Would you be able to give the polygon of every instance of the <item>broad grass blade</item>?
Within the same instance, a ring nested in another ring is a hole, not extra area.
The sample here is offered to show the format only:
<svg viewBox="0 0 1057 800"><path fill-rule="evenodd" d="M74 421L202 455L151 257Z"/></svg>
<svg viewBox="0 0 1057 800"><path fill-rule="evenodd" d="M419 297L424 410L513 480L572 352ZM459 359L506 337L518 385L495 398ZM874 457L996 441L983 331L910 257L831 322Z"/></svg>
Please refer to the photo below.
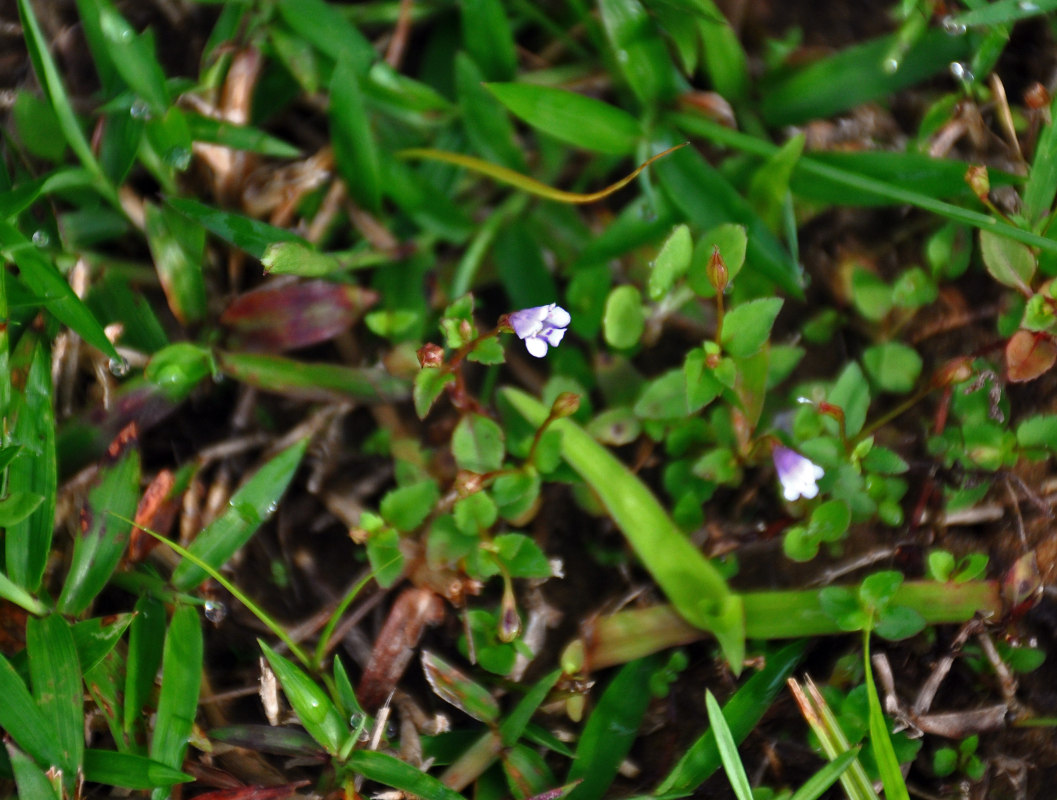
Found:
<svg viewBox="0 0 1057 800"><path fill-rule="evenodd" d="M27 624L27 652L34 697L40 710L49 721L49 727L54 733L61 760L57 765L63 770L63 783L67 790L73 790L83 762L84 744L84 726L82 676L73 634L69 624L60 616L54 614L43 618L30 617Z"/></svg>
<svg viewBox="0 0 1057 800"><path fill-rule="evenodd" d="M84 752L84 770L85 780L96 783L136 790L147 790L168 786L193 780L191 776L167 765L140 755L105 750L89 749Z"/></svg>
<svg viewBox="0 0 1057 800"><path fill-rule="evenodd" d="M284 693L307 732L332 755L338 755L350 734L345 719L323 689L306 673L290 661L277 653L264 643L259 643L270 666L282 686Z"/></svg>

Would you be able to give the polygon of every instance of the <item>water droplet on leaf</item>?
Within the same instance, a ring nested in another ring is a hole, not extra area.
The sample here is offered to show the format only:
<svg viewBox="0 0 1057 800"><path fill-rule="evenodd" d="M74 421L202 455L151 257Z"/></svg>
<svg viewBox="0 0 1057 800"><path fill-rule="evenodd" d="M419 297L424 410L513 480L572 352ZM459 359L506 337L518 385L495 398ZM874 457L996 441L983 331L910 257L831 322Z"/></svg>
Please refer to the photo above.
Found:
<svg viewBox="0 0 1057 800"><path fill-rule="evenodd" d="M35 246L42 248L47 247L50 242L50 236L45 230L36 230L32 235L32 241Z"/></svg>
<svg viewBox="0 0 1057 800"><path fill-rule="evenodd" d="M227 612L227 608L225 604L219 601L209 600L205 602L204 610L204 614L207 620L217 625L226 618Z"/></svg>
<svg viewBox="0 0 1057 800"><path fill-rule="evenodd" d="M108 368L112 375L116 377L123 377L129 373L129 362L123 357L118 358L111 358L108 364Z"/></svg>
<svg viewBox="0 0 1057 800"><path fill-rule="evenodd" d="M191 150L181 147L173 147L165 154L165 160L168 165L179 171L185 171L190 164L191 156Z"/></svg>
<svg viewBox="0 0 1057 800"><path fill-rule="evenodd" d="M950 74L956 79L968 83L975 81L975 77L969 68L961 62L952 62L949 67Z"/></svg>
<svg viewBox="0 0 1057 800"><path fill-rule="evenodd" d="M885 59L882 65L884 72L888 74L894 74L900 67L900 61L894 57L890 57Z"/></svg>
<svg viewBox="0 0 1057 800"><path fill-rule="evenodd" d="M143 100L137 99L131 104L129 111L131 118L142 120L147 120L151 118L151 111L149 105Z"/></svg>
<svg viewBox="0 0 1057 800"><path fill-rule="evenodd" d="M965 34L967 30L967 26L957 21L954 17L947 15L941 19L940 24L943 31L952 36L961 35Z"/></svg>

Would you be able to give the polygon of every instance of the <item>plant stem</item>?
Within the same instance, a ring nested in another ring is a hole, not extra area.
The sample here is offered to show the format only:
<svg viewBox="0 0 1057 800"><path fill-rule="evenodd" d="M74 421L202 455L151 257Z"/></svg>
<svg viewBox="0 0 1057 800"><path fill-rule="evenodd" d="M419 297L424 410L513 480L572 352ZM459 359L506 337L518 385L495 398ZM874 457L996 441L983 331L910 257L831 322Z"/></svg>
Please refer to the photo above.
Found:
<svg viewBox="0 0 1057 800"><path fill-rule="evenodd" d="M566 648L577 646L584 648L586 670L594 670L625 662L675 646L686 644L705 638L709 633L686 622L671 605L658 605L649 608L628 610L589 623L581 640L576 640ZM749 592L741 595L745 611L746 638L779 639L845 634L822 610L818 590L790 591ZM893 597L893 604L914 608L930 624L961 623L979 613L989 617L1003 612L999 584L993 581L977 581L958 584L921 581L904 583Z"/></svg>

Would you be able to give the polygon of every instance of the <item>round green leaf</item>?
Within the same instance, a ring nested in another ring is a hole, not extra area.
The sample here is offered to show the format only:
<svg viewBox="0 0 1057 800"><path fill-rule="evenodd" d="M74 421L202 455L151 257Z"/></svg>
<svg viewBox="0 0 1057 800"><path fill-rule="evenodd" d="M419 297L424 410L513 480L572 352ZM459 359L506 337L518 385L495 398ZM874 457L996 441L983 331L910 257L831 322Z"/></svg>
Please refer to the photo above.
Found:
<svg viewBox="0 0 1057 800"><path fill-rule="evenodd" d="M613 289L607 298L603 321L603 331L606 342L613 347L619 349L627 349L637 344L645 328L645 315L639 290L632 285L622 285Z"/></svg>
<svg viewBox="0 0 1057 800"><path fill-rule="evenodd" d="M451 443L453 455L459 467L470 472L483 473L501 468L505 452L504 435L502 430L496 422L479 414L468 414L461 419L454 432Z"/></svg>

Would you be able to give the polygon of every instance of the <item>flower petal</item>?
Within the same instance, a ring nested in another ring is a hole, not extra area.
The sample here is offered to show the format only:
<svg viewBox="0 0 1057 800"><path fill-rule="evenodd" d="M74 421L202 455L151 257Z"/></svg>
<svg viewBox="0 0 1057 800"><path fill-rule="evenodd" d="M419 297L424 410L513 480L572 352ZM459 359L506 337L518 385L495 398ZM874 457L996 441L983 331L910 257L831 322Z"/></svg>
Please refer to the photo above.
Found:
<svg viewBox="0 0 1057 800"><path fill-rule="evenodd" d="M514 312L508 315L508 319L517 336L522 339L536 335L542 328L545 320L553 305L534 307Z"/></svg>
<svg viewBox="0 0 1057 800"><path fill-rule="evenodd" d="M564 328L555 328L545 328L536 336L545 340L551 347L557 347L560 343L566 331Z"/></svg>
<svg viewBox="0 0 1057 800"><path fill-rule="evenodd" d="M551 304L549 312L546 317L545 322L550 325L557 328L566 328L571 322L571 316L569 312L563 308L555 304Z"/></svg>
<svg viewBox="0 0 1057 800"><path fill-rule="evenodd" d="M541 358L545 356L548 350L548 344L543 338L536 336L532 336L524 339L526 347L529 353L537 358Z"/></svg>

